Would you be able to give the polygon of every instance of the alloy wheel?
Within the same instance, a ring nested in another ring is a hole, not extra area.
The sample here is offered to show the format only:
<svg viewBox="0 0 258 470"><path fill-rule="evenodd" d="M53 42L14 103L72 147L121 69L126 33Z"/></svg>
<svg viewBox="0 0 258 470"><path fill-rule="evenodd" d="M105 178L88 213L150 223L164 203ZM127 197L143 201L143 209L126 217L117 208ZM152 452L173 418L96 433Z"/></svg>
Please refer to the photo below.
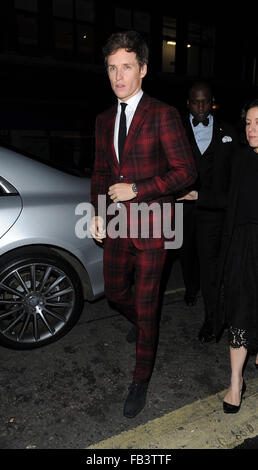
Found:
<svg viewBox="0 0 258 470"><path fill-rule="evenodd" d="M59 267L48 263L36 263L30 263L20 264L12 269L6 274L0 275L0 334L8 340L20 344L31 346L37 344L50 342L66 325L69 321L74 311L75 299L75 290L74 285L68 274Z"/></svg>

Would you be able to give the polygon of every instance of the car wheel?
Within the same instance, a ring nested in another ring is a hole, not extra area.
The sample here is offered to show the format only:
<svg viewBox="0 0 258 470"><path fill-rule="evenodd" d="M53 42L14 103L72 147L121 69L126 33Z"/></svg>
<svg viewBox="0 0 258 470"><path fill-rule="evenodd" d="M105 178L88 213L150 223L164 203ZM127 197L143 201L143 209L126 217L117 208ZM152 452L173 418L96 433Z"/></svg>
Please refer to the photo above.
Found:
<svg viewBox="0 0 258 470"><path fill-rule="evenodd" d="M57 340L69 331L78 319L83 307L83 297L81 284L78 275L70 265L61 256L51 249L39 248L26 248L1 257L0 263L0 344L13 349L30 349L49 344Z"/></svg>

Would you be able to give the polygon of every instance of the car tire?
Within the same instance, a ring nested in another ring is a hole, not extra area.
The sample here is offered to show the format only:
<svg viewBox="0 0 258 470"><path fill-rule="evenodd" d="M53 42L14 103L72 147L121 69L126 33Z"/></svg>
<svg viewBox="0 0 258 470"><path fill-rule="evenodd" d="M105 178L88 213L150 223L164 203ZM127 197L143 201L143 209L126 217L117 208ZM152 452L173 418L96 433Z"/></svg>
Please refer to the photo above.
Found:
<svg viewBox="0 0 258 470"><path fill-rule="evenodd" d="M29 247L17 250L1 257L0 262L0 344L12 349L32 349L46 345L56 341L67 333L76 324L84 305L82 288L80 280L74 268L59 254L51 248L39 247Z"/></svg>

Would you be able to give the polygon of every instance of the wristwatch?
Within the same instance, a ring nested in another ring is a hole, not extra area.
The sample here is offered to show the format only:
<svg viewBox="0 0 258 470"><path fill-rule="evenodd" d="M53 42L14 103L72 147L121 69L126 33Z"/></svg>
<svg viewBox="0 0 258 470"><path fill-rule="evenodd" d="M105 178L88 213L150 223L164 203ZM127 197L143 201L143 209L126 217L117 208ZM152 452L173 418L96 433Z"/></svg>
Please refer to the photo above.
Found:
<svg viewBox="0 0 258 470"><path fill-rule="evenodd" d="M138 193L137 187L135 183L132 184L132 189L135 194L137 195Z"/></svg>

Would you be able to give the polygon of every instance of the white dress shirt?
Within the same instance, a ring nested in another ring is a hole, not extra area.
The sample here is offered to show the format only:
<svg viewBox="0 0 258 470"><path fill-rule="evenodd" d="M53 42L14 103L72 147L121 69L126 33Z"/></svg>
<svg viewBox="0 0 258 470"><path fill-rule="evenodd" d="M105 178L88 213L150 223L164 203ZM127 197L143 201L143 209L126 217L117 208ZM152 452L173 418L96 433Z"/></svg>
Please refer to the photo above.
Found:
<svg viewBox="0 0 258 470"><path fill-rule="evenodd" d="M143 92L141 89L139 92L130 98L126 101L127 105L125 109L126 118L127 134L128 134L131 123L135 112L141 98L142 98ZM118 138L119 126L121 110L121 100L118 99L117 112L115 123L114 134L114 145L116 153L118 159L119 161L118 144Z"/></svg>
<svg viewBox="0 0 258 470"><path fill-rule="evenodd" d="M190 120L191 124L194 134L196 142L201 153L202 155L208 147L210 143L212 138L213 128L213 117L210 113L208 116L209 120L209 122L208 126L204 126L201 122L197 126L193 126L192 121L193 117L190 113Z"/></svg>

